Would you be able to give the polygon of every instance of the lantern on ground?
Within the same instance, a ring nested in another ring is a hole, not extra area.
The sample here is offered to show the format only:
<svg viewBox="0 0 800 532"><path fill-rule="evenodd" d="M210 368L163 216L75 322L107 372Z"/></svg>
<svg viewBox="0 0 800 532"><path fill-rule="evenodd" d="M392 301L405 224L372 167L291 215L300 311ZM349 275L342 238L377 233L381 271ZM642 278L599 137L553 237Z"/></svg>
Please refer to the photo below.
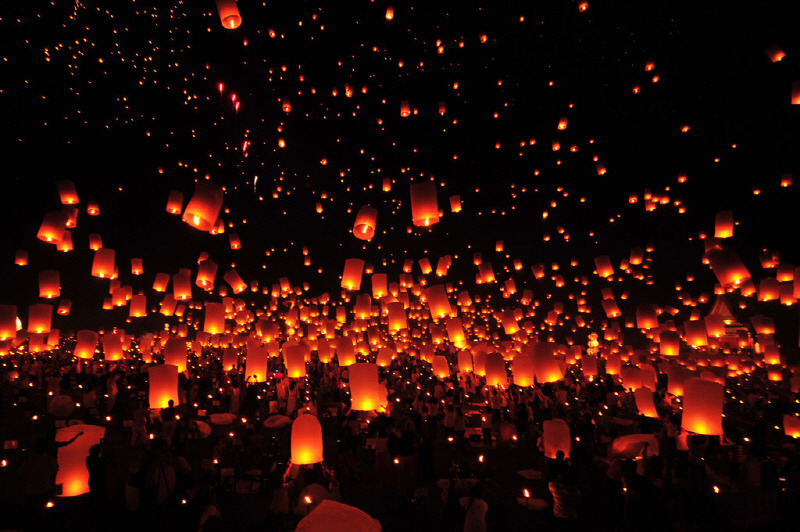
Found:
<svg viewBox="0 0 800 532"><path fill-rule="evenodd" d="M318 463L323 461L323 446L322 431L320 423L317 418L313 415L305 413L298 416L294 421L292 425L291 436L291 460L292 464L301 465L306 465Z"/></svg>
<svg viewBox="0 0 800 532"><path fill-rule="evenodd" d="M378 365L371 363L357 363L349 366L349 372L351 399L351 409L359 411L368 411L377 409L380 403L378 373Z"/></svg>
<svg viewBox="0 0 800 532"><path fill-rule="evenodd" d="M179 371L177 366L170 364L163 364L148 367L149 385L149 406L153 409L162 409L168 407L169 400L173 400L176 405L179 401L178 390L179 379L178 375Z"/></svg>

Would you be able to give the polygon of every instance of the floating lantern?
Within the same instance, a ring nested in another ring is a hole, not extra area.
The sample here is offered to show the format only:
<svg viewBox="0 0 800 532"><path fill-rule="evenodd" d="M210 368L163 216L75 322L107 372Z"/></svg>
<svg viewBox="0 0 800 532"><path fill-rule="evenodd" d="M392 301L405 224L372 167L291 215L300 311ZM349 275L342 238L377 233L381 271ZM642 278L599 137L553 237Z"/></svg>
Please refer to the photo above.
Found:
<svg viewBox="0 0 800 532"><path fill-rule="evenodd" d="M361 280L363 270L365 262L363 260L355 258L346 259L342 276L341 287L349 291L356 291L360 290Z"/></svg>
<svg viewBox="0 0 800 532"><path fill-rule="evenodd" d="M351 409L361 411L368 411L377 409L380 405L378 372L378 365L371 363L357 363L349 366L349 373L351 397Z"/></svg>
<svg viewBox="0 0 800 532"><path fill-rule="evenodd" d="M143 272L143 260L140 258L131 258L131 271L132 275L141 275Z"/></svg>
<svg viewBox="0 0 800 532"><path fill-rule="evenodd" d="M595 265L597 273L600 277L605 278L610 277L614 275L614 269L610 257L606 255L602 255L595 258Z"/></svg>
<svg viewBox="0 0 800 532"><path fill-rule="evenodd" d="M657 419L660 417L655 407L653 399L653 390L647 387L641 387L635 389L634 395L636 404L639 414L643 416Z"/></svg>
<svg viewBox="0 0 800 532"><path fill-rule="evenodd" d="M101 340L105 361L117 361L123 359L123 354L121 340L119 335L115 333L108 333L103 336Z"/></svg>
<svg viewBox="0 0 800 532"><path fill-rule="evenodd" d="M187 352L186 341L179 338L172 337L169 338L164 346L163 353L165 364L173 365L177 367L177 371L182 373L186 370L187 362Z"/></svg>
<svg viewBox="0 0 800 532"><path fill-rule="evenodd" d="M50 270L42 270L39 274L39 297L48 299L58 297L60 296L61 289L60 282L60 276L58 271Z"/></svg>
<svg viewBox="0 0 800 532"><path fill-rule="evenodd" d="M16 339L17 335L17 307L14 305L0 304L0 340Z"/></svg>
<svg viewBox="0 0 800 532"><path fill-rule="evenodd" d="M662 332L659 337L659 342L660 352L662 356L678 356L680 353L680 337L677 332L668 330Z"/></svg>
<svg viewBox="0 0 800 532"><path fill-rule="evenodd" d="M323 461L323 446L322 429L320 423L316 417L311 414L305 413L298 416L293 422L291 432L291 463L297 465L306 465L318 463Z"/></svg>
<svg viewBox="0 0 800 532"><path fill-rule="evenodd" d="M533 361L529 355L524 353L515 354L512 364L512 373L514 382L517 386L526 387L534 385L534 365Z"/></svg>
<svg viewBox="0 0 800 532"><path fill-rule="evenodd" d="M800 417L794 415L788 414L784 414L783 422L784 430L785 435L796 439L800 439Z"/></svg>
<svg viewBox="0 0 800 532"><path fill-rule="evenodd" d="M249 339L247 344L246 369L246 375L249 382L259 383L267 381L268 362L269 354L266 347L262 346L258 341Z"/></svg>
<svg viewBox="0 0 800 532"><path fill-rule="evenodd" d="M145 317L147 314L147 305L146 296L143 294L136 294L131 297L129 315L131 317Z"/></svg>
<svg viewBox="0 0 800 532"><path fill-rule="evenodd" d="M216 0L217 9L223 27L232 30L237 28L241 25L242 20L237 7L236 0Z"/></svg>
<svg viewBox="0 0 800 532"><path fill-rule="evenodd" d="M636 315L637 328L646 330L653 329L658 327L658 320L656 310L654 305L646 304L637 306Z"/></svg>
<svg viewBox="0 0 800 532"><path fill-rule="evenodd" d="M173 400L174 404L179 404L178 385L179 387L179 369L176 365L170 364L162 364L148 367L149 393L149 405L151 409L161 409L169 407L169 400Z"/></svg>
<svg viewBox="0 0 800 532"><path fill-rule="evenodd" d="M225 309L223 303L207 302L205 304L205 314L203 331L210 334L222 334L225 330Z"/></svg>
<svg viewBox="0 0 800 532"><path fill-rule="evenodd" d="M367 205L363 205L359 210L357 214L353 229L353 234L356 238L367 241L370 241L374 236L376 228L377 216L377 210Z"/></svg>
<svg viewBox="0 0 800 532"><path fill-rule="evenodd" d="M45 216L37 234L37 239L47 242L57 244L60 242L67 226L67 217L62 211L50 211Z"/></svg>
<svg viewBox="0 0 800 532"><path fill-rule="evenodd" d="M432 285L425 290L425 295L431 315L436 319L452 315L452 308L449 301L446 290L444 285L438 284L440 285Z"/></svg>
<svg viewBox="0 0 800 532"><path fill-rule="evenodd" d="M61 202L62 204L67 205L77 204L79 201L75 186L73 182L69 180L61 180L56 183Z"/></svg>
<svg viewBox="0 0 800 532"><path fill-rule="evenodd" d="M715 249L708 252L707 257L711 267L718 280L723 288L729 288L738 286L747 280L751 279L751 275L737 254L733 251L727 248Z"/></svg>
<svg viewBox="0 0 800 532"><path fill-rule="evenodd" d="M215 226L223 201L223 190L207 181L197 181L195 192L188 204L182 216L184 222L197 229L210 232ZM231 2L235 6L235 2Z"/></svg>
<svg viewBox="0 0 800 532"><path fill-rule="evenodd" d="M190 276L185 273L177 273L172 275L173 297L178 301L188 300L192 298L191 283Z"/></svg>
<svg viewBox="0 0 800 532"><path fill-rule="evenodd" d="M434 375L440 379L444 379L450 376L450 370L448 362L446 357L442 355L435 355L433 359L432 366L432 370Z"/></svg>
<svg viewBox="0 0 800 532"><path fill-rule="evenodd" d="M686 381L684 385L682 428L687 431L705 435L723 435L722 426L722 411L724 396L724 386L718 383L698 378L691 378Z"/></svg>
<svg viewBox="0 0 800 532"><path fill-rule="evenodd" d="M180 192L174 190L169 192L166 208L166 211L171 214L176 215L180 214L182 210L183 206L183 194Z"/></svg>
<svg viewBox="0 0 800 532"><path fill-rule="evenodd" d="M223 277L224 281L229 284L234 294L239 294L247 289L247 285L238 274L235 269L230 269Z"/></svg>
<svg viewBox="0 0 800 532"><path fill-rule="evenodd" d="M15 265L20 266L28 266L28 252L24 250L17 250L15 253Z"/></svg>
<svg viewBox="0 0 800 532"><path fill-rule="evenodd" d="M108 248L102 248L95 251L92 267L91 275L100 278L110 278L113 276L115 269L115 250Z"/></svg>
<svg viewBox="0 0 800 532"><path fill-rule="evenodd" d="M725 210L717 213L715 217L715 232L714 237L720 239L733 237L733 229L734 225L733 214L731 210Z"/></svg>
<svg viewBox="0 0 800 532"><path fill-rule="evenodd" d="M532 356L537 381L541 383L554 382L561 380L564 376L564 371L554 356L555 352L555 345L547 342L537 342L533 347Z"/></svg>
<svg viewBox="0 0 800 532"><path fill-rule="evenodd" d="M305 352L301 345L292 345L288 346L284 345L283 350L284 364L285 362L288 377L296 379L304 378L306 375Z"/></svg>
<svg viewBox="0 0 800 532"><path fill-rule="evenodd" d="M30 333L45 334L50 332L52 316L52 305L46 304L36 304L29 306L28 323L28 332Z"/></svg>
<svg viewBox="0 0 800 532"><path fill-rule="evenodd" d="M439 215L436 186L435 183L429 181L421 183L413 183L410 188L411 192L411 198L412 220L414 225L427 227L436 223L439 221Z"/></svg>
<svg viewBox="0 0 800 532"><path fill-rule="evenodd" d="M356 363L356 355L354 345L350 337L343 337L338 339L337 350L337 355L339 367L350 366Z"/></svg>
<svg viewBox="0 0 800 532"><path fill-rule="evenodd" d="M218 266L212 259L209 258L199 263L195 284L199 287L206 289L213 288Z"/></svg>
<svg viewBox="0 0 800 532"><path fill-rule="evenodd" d="M77 341L75 346L74 355L79 358L86 359L90 359L94 357L95 352L98 340L98 335L96 332L89 330L79 330L76 334Z"/></svg>

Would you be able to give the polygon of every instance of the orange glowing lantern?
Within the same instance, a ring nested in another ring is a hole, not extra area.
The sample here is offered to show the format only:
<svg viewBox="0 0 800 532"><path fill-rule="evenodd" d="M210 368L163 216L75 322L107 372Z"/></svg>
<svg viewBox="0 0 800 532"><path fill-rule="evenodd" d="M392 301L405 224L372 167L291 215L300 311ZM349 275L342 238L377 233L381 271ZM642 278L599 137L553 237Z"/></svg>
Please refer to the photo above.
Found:
<svg viewBox="0 0 800 532"><path fill-rule="evenodd" d="M796 415L784 414L783 421L784 431L785 435L796 439L800 439L800 418Z"/></svg>
<svg viewBox="0 0 800 532"><path fill-rule="evenodd" d="M338 339L337 348L337 355L339 366L350 366L356 363L356 354L352 339L349 337L343 337Z"/></svg>
<svg viewBox="0 0 800 532"><path fill-rule="evenodd" d="M89 359L93 358L96 350L98 339L98 335L96 332L89 330L79 330L76 334L77 341L75 346L74 355L79 358L85 359Z"/></svg>
<svg viewBox="0 0 800 532"><path fill-rule="evenodd" d="M514 382L517 386L526 387L534 385L534 374L535 370L533 361L529 355L525 353L520 353L515 356L512 363L512 373Z"/></svg>
<svg viewBox="0 0 800 532"><path fill-rule="evenodd" d="M147 314L147 305L146 296L143 294L136 294L131 297L129 315L131 317L145 317Z"/></svg>
<svg viewBox="0 0 800 532"><path fill-rule="evenodd" d="M570 457L571 447L572 442L571 438L569 425L562 419L553 419L551 420L545 420L543 424L543 433L544 453L547 458L554 459L557 457L558 451L563 451L565 459Z"/></svg>
<svg viewBox="0 0 800 532"><path fill-rule="evenodd" d="M256 340L249 339L247 343L246 370L247 382L266 382L268 367L267 367L269 355L267 348L263 346Z"/></svg>
<svg viewBox="0 0 800 532"><path fill-rule="evenodd" d="M432 285L425 290L425 294L431 314L436 319L451 315L452 309L447 294L445 285Z"/></svg>
<svg viewBox="0 0 800 532"><path fill-rule="evenodd" d="M205 305L205 314L203 332L211 334L223 334L225 330L225 308L222 303L206 302Z"/></svg>
<svg viewBox="0 0 800 532"><path fill-rule="evenodd" d="M284 344L283 349L283 356L288 378L298 379L306 377L305 351L301 345L288 345Z"/></svg>
<svg viewBox="0 0 800 532"><path fill-rule="evenodd" d="M61 428L56 431L55 442L60 443L72 442L58 447L58 470L56 476L56 484L61 486L61 497L73 497L89 493L89 472L86 466L86 459L92 446L99 444L105 433L105 428L101 426L81 424Z"/></svg>
<svg viewBox="0 0 800 532"><path fill-rule="evenodd" d="M216 0L217 7L222 26L232 30L237 28L241 25L242 20L237 7L236 0Z"/></svg>
<svg viewBox="0 0 800 532"><path fill-rule="evenodd" d="M60 242L67 226L68 218L62 211L50 211L45 216L37 234L37 239L47 242L57 244Z"/></svg>
<svg viewBox="0 0 800 532"><path fill-rule="evenodd" d="M341 287L349 291L356 291L360 290L361 280L365 261L355 258L346 259L342 276Z"/></svg>
<svg viewBox="0 0 800 532"><path fill-rule="evenodd" d="M403 302L390 302L386 307L387 311L387 319L390 332L397 332L408 328L406 312Z"/></svg>
<svg viewBox="0 0 800 532"><path fill-rule="evenodd" d="M238 274L234 268L226 272L223 278L230 286L234 294L239 294L247 289L247 285Z"/></svg>
<svg viewBox="0 0 800 532"><path fill-rule="evenodd" d="M693 347L703 347L708 345L708 333L705 322L701 320L696 320L683 323L684 324L686 343Z"/></svg>
<svg viewBox="0 0 800 532"><path fill-rule="evenodd" d="M148 367L149 393L149 405L151 409L160 409L167 408L171 399L176 405L179 401L178 389L179 381L179 369L176 365L170 364L163 364Z"/></svg>
<svg viewBox="0 0 800 532"><path fill-rule="evenodd" d="M698 378L690 378L684 384L682 428L687 431L705 435L723 435L722 426L722 411L724 395L724 386L718 383Z"/></svg>
<svg viewBox="0 0 800 532"><path fill-rule="evenodd" d="M446 357L442 355L435 355L433 359L432 366L432 370L434 375L440 379L444 379L450 376L450 370L448 362Z"/></svg>
<svg viewBox="0 0 800 532"><path fill-rule="evenodd" d="M555 358L555 344L544 342L537 342L533 347L532 357L534 362L535 374L537 381L541 383L555 382L564 378L564 370Z"/></svg>
<svg viewBox="0 0 800 532"><path fill-rule="evenodd" d="M29 306L28 323L28 333L44 334L49 333L51 328L52 314L53 305L45 304L35 304Z"/></svg>
<svg viewBox="0 0 800 532"><path fill-rule="evenodd" d="M166 208L166 211L171 214L176 215L180 214L182 210L183 206L183 194L180 192L174 190L169 192Z"/></svg>
<svg viewBox="0 0 800 532"><path fill-rule="evenodd" d="M123 358L121 339L119 335L115 333L104 334L101 340L104 356L105 361L117 361Z"/></svg>
<svg viewBox="0 0 800 532"><path fill-rule="evenodd" d="M380 404L380 400L378 374L378 365L371 363L356 363L349 367L350 388L351 396L351 409L359 411L369 411L377 409Z"/></svg>
<svg viewBox="0 0 800 532"><path fill-rule="evenodd" d="M659 337L660 352L662 356L678 356L680 353L680 337L678 333L674 331L667 330L662 332Z"/></svg>
<svg viewBox="0 0 800 532"><path fill-rule="evenodd" d="M0 304L0 340L5 341L5 340L14 339L17 337L17 307L14 305Z"/></svg>
<svg viewBox="0 0 800 532"><path fill-rule="evenodd" d="M174 299L178 301L189 300L192 296L190 275L183 273L177 273L172 275L173 295Z"/></svg>
<svg viewBox="0 0 800 532"><path fill-rule="evenodd" d="M132 275L141 275L143 272L143 260L140 258L131 258L131 271Z"/></svg>
<svg viewBox="0 0 800 532"><path fill-rule="evenodd" d="M153 286L153 290L157 292L165 292L169 283L170 277L167 273L157 273L154 280Z"/></svg>
<svg viewBox="0 0 800 532"><path fill-rule="evenodd" d="M61 202L62 204L67 205L77 204L79 201L75 186L73 182L69 180L61 180L56 183Z"/></svg>
<svg viewBox="0 0 800 532"><path fill-rule="evenodd" d="M385 14L385 18L388 22L389 21L393 20L394 16L394 7L392 6L387 6L387 8Z"/></svg>
<svg viewBox="0 0 800 532"><path fill-rule="evenodd" d="M508 384L508 380L505 363L504 359L500 353L493 352L486 355L485 362L485 368L486 384L490 386L505 386Z"/></svg>
<svg viewBox="0 0 800 532"><path fill-rule="evenodd" d="M388 294L387 281L387 275L382 273L376 273L371 276L372 288L372 297L376 299L380 299Z"/></svg>
<svg viewBox="0 0 800 532"><path fill-rule="evenodd" d="M209 258L199 263L195 284L199 287L206 289L213 288L218 266L212 259Z"/></svg>
<svg viewBox="0 0 800 532"><path fill-rule="evenodd" d="M210 232L215 226L223 201L223 190L207 181L197 181L195 192L188 204L182 216L183 221L193 227L202 231Z"/></svg>
<svg viewBox="0 0 800 532"><path fill-rule="evenodd" d="M654 305L647 304L637 305L636 318L637 328L647 330L659 327L658 326L658 322L656 310Z"/></svg>
<svg viewBox="0 0 800 532"><path fill-rule="evenodd" d="M305 413L300 415L293 421L291 432L291 463L298 465L308 465L318 463L323 461L323 446L322 429L319 421L314 415Z"/></svg>
<svg viewBox="0 0 800 532"><path fill-rule="evenodd" d="M59 272L54 270L42 270L39 274L39 297L48 299L58 297L60 296L61 289Z"/></svg>
<svg viewBox="0 0 800 532"><path fill-rule="evenodd" d="M733 251L727 248L715 249L708 252L707 257L711 267L718 280L723 288L729 288L738 286L747 280L751 279L751 275L737 254Z"/></svg>
<svg viewBox="0 0 800 532"><path fill-rule="evenodd" d="M17 250L15 253L15 265L20 266L28 266L28 252L24 250Z"/></svg>
<svg viewBox="0 0 800 532"><path fill-rule="evenodd" d="M726 210L717 213L715 219L715 232L714 237L720 239L732 237L734 224L733 215L732 211Z"/></svg>
<svg viewBox="0 0 800 532"><path fill-rule="evenodd" d="M412 222L416 226L422 226L427 227L436 223L439 221L439 216L437 194L435 183L429 181L421 183L413 183L410 188L411 196Z"/></svg>
<svg viewBox="0 0 800 532"><path fill-rule="evenodd" d="M165 364L173 365L177 367L178 372L183 372L186 370L187 362L187 352L186 341L175 337L170 337L164 346L163 353Z"/></svg>
<svg viewBox="0 0 800 532"><path fill-rule="evenodd" d="M367 241L370 241L374 236L376 228L377 214L377 210L367 205L363 205L359 210L353 228L353 234L356 238Z"/></svg>
<svg viewBox="0 0 800 532"><path fill-rule="evenodd" d="M647 387L635 388L634 396L639 415L656 419L660 417L655 407L653 399L653 390Z"/></svg>
<svg viewBox="0 0 800 532"><path fill-rule="evenodd" d="M408 100L402 100L400 106L400 116L404 118L408 117L412 114L411 113L410 105Z"/></svg>
<svg viewBox="0 0 800 532"><path fill-rule="evenodd" d="M597 273L600 277L605 278L610 277L614 275L614 269L612 265L611 260L608 255L603 255L595 258L595 264Z"/></svg>
<svg viewBox="0 0 800 532"><path fill-rule="evenodd" d="M92 267L91 275L96 277L105 278L110 278L113 276L115 269L115 253L113 249L107 248L102 248L95 251Z"/></svg>

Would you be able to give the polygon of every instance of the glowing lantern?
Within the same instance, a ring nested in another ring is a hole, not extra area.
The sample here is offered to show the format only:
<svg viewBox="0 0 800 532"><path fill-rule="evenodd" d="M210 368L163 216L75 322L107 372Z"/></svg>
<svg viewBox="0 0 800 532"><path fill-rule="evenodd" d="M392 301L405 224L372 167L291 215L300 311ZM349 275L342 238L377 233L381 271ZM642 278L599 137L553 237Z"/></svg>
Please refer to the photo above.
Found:
<svg viewBox="0 0 800 532"><path fill-rule="evenodd" d="M515 356L512 363L512 373L514 382L517 386L526 387L534 385L534 363L530 356L524 353L520 353Z"/></svg>
<svg viewBox="0 0 800 532"><path fill-rule="evenodd" d="M227 29L235 29L239 27L242 21L236 4L236 0L216 0L218 12L222 25Z"/></svg>
<svg viewBox="0 0 800 532"><path fill-rule="evenodd" d="M177 367L178 372L183 372L186 370L187 362L187 352L186 341L179 338L172 337L169 338L164 346L163 353L165 364L173 365Z"/></svg>
<svg viewBox="0 0 800 532"><path fill-rule="evenodd" d="M171 214L176 215L181 213L183 206L183 194L180 192L174 190L169 192L166 208L166 211Z"/></svg>
<svg viewBox="0 0 800 532"><path fill-rule="evenodd" d="M800 439L800 417L794 415L788 414L784 414L783 423L785 436L786 435L796 439Z"/></svg>
<svg viewBox="0 0 800 532"><path fill-rule="evenodd" d="M191 299L192 295L191 288L191 281L189 275L182 273L177 273L172 275L173 295L174 299L179 301Z"/></svg>
<svg viewBox="0 0 800 532"><path fill-rule="evenodd" d="M372 297L376 299L380 299L388 294L387 281L387 275L380 273L376 273L371 276L372 286Z"/></svg>
<svg viewBox="0 0 800 532"><path fill-rule="evenodd" d="M238 294L242 292L247 289L247 285L238 274L234 268L226 272L223 278L230 286L234 294Z"/></svg>
<svg viewBox="0 0 800 532"><path fill-rule="evenodd" d="M618 353L610 353L607 358L605 369L607 374L612 375L619 375L621 372L621 355Z"/></svg>
<svg viewBox="0 0 800 532"><path fill-rule="evenodd" d="M404 118L408 117L411 113L409 101L407 100L402 100L400 106L400 116Z"/></svg>
<svg viewBox="0 0 800 532"><path fill-rule="evenodd" d="M387 313L387 319L390 331L395 332L403 330L408 328L407 318L405 308L403 302L393 302L386 305Z"/></svg>
<svg viewBox="0 0 800 532"><path fill-rule="evenodd" d="M98 216L100 212L98 203L95 201L91 200L87 202L87 214L91 216Z"/></svg>
<svg viewBox="0 0 800 532"><path fill-rule="evenodd" d="M292 425L291 436L291 463L298 465L306 465L318 463L323 461L323 447L322 428L317 418L311 414L301 414L294 421Z"/></svg>
<svg viewBox="0 0 800 532"><path fill-rule="evenodd" d="M555 345L547 342L537 342L533 347L533 351L532 356L534 364L535 374L537 381L541 383L554 382L561 380L564 376L564 371L554 357Z"/></svg>
<svg viewBox="0 0 800 532"><path fill-rule="evenodd" d="M63 205L71 205L79 202L78 197L74 183L69 180L61 180L56 183L61 202Z"/></svg>
<svg viewBox="0 0 800 532"><path fill-rule="evenodd" d="M14 305L0 304L0 340L16 339L17 335L17 307Z"/></svg>
<svg viewBox="0 0 800 532"><path fill-rule="evenodd" d="M737 254L729 248L710 250L707 255L712 270L723 288L738 286L745 281L751 279L749 272Z"/></svg>
<svg viewBox="0 0 800 532"><path fill-rule="evenodd" d="M614 275L614 269L611 262L610 258L606 255L602 255L595 258L595 262L596 270L598 275L603 278L607 278Z"/></svg>
<svg viewBox="0 0 800 532"><path fill-rule="evenodd" d="M466 340L461 319L456 317L447 319L445 323L448 337L451 344L460 349L466 348Z"/></svg>
<svg viewBox="0 0 800 532"><path fill-rule="evenodd" d="M350 366L356 363L356 358L355 349L352 340L348 337L343 337L338 339L337 350L337 355L339 366Z"/></svg>
<svg viewBox="0 0 800 532"><path fill-rule="evenodd" d="M195 281L196 285L204 289L213 288L218 266L214 261L209 258L199 263L197 276Z"/></svg>
<svg viewBox="0 0 800 532"><path fill-rule="evenodd" d="M708 345L708 333L705 322L701 320L697 320L684 323L686 342L693 347L702 347Z"/></svg>
<svg viewBox="0 0 800 532"><path fill-rule="evenodd" d="M266 348L257 341L249 339L247 343L246 370L247 382L266 382L267 379L268 363L269 354Z"/></svg>
<svg viewBox="0 0 800 532"><path fill-rule="evenodd" d="M427 227L436 223L439 221L439 215L436 186L435 183L429 181L421 183L413 183L410 188L411 192L411 198L412 220L414 225Z"/></svg>
<svg viewBox="0 0 800 532"><path fill-rule="evenodd" d="M444 285L432 285L425 290L425 294L431 314L435 318L440 318L451 315L452 309L447 294L446 289Z"/></svg>
<svg viewBox="0 0 800 532"><path fill-rule="evenodd" d="M556 458L558 451L563 451L565 459L570 457L571 447L572 443L569 426L563 419L554 419L550 420L545 420L543 424L543 434L544 452L546 457L552 459Z"/></svg>
<svg viewBox="0 0 800 532"><path fill-rule="evenodd" d="M101 339L104 355L104 359L107 361L117 361L123 358L121 339L119 335L115 333L110 333L104 335Z"/></svg>
<svg viewBox="0 0 800 532"><path fill-rule="evenodd" d="M89 330L79 330L76 334L77 341L75 346L74 355L79 358L86 359L90 359L94 357L96 347L98 340L98 335L96 332Z"/></svg>
<svg viewBox="0 0 800 532"><path fill-rule="evenodd" d="M765 51L768 56L773 63L779 62L785 57L785 53L776 45L772 45L767 47Z"/></svg>
<svg viewBox="0 0 800 532"><path fill-rule="evenodd" d="M205 314L203 332L211 334L222 334L225 330L225 309L223 303L207 302L205 304Z"/></svg>
<svg viewBox="0 0 800 532"><path fill-rule="evenodd" d="M363 205L359 210L353 228L353 235L357 238L362 240L369 241L374 237L376 227L377 215L377 210L367 205Z"/></svg>
<svg viewBox="0 0 800 532"><path fill-rule="evenodd" d="M389 21L394 19L394 10L393 6L387 6L387 8L385 14L385 19Z"/></svg>
<svg viewBox="0 0 800 532"><path fill-rule="evenodd" d="M45 216L37 234L37 239L47 242L57 244L60 242L67 226L67 217L62 211L50 211Z"/></svg>
<svg viewBox="0 0 800 532"><path fill-rule="evenodd" d="M724 320L721 316L715 315L709 315L704 319L708 337L718 338L725 335L725 325Z"/></svg>
<svg viewBox="0 0 800 532"><path fill-rule="evenodd" d="M791 103L794 105L800 105L800 80L792 82L792 90Z"/></svg>
<svg viewBox="0 0 800 532"><path fill-rule="evenodd" d="M302 346L296 345L284 345L283 350L283 355L288 377L297 379L306 377L305 351Z"/></svg>
<svg viewBox="0 0 800 532"><path fill-rule="evenodd" d="M639 413L639 415L656 419L660 417L655 407L653 399L653 390L647 387L636 388L634 393L636 405Z"/></svg>
<svg viewBox="0 0 800 532"><path fill-rule="evenodd" d="M291 112L292 108L291 104L291 100L288 98L284 98L282 102L282 108L283 112L287 113L287 114Z"/></svg>
<svg viewBox="0 0 800 532"><path fill-rule="evenodd" d="M660 352L662 356L678 356L680 353L680 337L676 331L664 331L659 335Z"/></svg>
<svg viewBox="0 0 800 532"><path fill-rule="evenodd" d="M733 215L732 211L727 210L725 211L721 211L716 214L715 221L715 232L714 237L720 239L732 237L734 224Z"/></svg>
<svg viewBox="0 0 800 532"><path fill-rule="evenodd" d="M459 371L465 373L473 371L473 365L472 354L467 350L460 350L457 355L458 367Z"/></svg>
<svg viewBox="0 0 800 532"><path fill-rule="evenodd" d="M581 357L580 362L583 374L585 378L594 377L598 375L597 361L597 357L593 355L586 354Z"/></svg>
<svg viewBox="0 0 800 532"><path fill-rule="evenodd" d="M131 317L145 317L147 314L147 305L146 296L143 294L136 294L131 297L129 315Z"/></svg>
<svg viewBox="0 0 800 532"><path fill-rule="evenodd" d="M432 370L434 375L440 379L446 378L450 376L450 370L446 356L440 355L435 355L433 359L432 366Z"/></svg>
<svg viewBox="0 0 800 532"><path fill-rule="evenodd" d="M46 304L37 304L29 306L28 323L28 332L30 333L45 334L50 332L52 316L52 305Z"/></svg>
<svg viewBox="0 0 800 532"><path fill-rule="evenodd" d="M381 367L385 367L390 365L396 354L395 350L389 347L381 347L378 351L376 359L376 364Z"/></svg>
<svg viewBox="0 0 800 532"><path fill-rule="evenodd" d="M686 381L684 385L682 428L687 431L705 435L723 435L722 426L722 411L724 395L724 386L718 383L698 378L691 378Z"/></svg>
<svg viewBox="0 0 800 532"><path fill-rule="evenodd" d="M61 289L60 282L60 276L58 271L50 270L42 270L39 274L39 297L51 299L49 298L59 297Z"/></svg>
<svg viewBox="0 0 800 532"><path fill-rule="evenodd" d="M92 266L91 275L96 277L105 278L109 278L113 276L115 268L115 253L113 249L107 248L102 248L95 251Z"/></svg>
<svg viewBox="0 0 800 532"><path fill-rule="evenodd" d="M179 368L172 364L163 364L148 367L149 393L149 406L153 409L161 409L169 407L169 400L173 400L176 405L179 401L178 389L179 381Z"/></svg>
<svg viewBox="0 0 800 532"><path fill-rule="evenodd" d="M351 406L352 410L367 411L378 409L380 403L378 373L378 365L371 363L357 363L349 366L349 372L351 399Z"/></svg>
<svg viewBox="0 0 800 532"><path fill-rule="evenodd" d="M76 227L77 223L77 219L79 212L77 208L73 206L69 205L62 207L62 212L67 216L66 228L72 228Z"/></svg>
<svg viewBox="0 0 800 532"><path fill-rule="evenodd" d="M214 227L223 203L223 191L218 187L207 181L197 181L195 192L188 204L182 216L184 222L197 229L210 232ZM235 2L231 2L235 6Z"/></svg>
<svg viewBox="0 0 800 532"><path fill-rule="evenodd" d="M356 291L360 290L361 280L363 270L365 262L363 260L355 258L346 259L342 276L341 287L349 291Z"/></svg>
<svg viewBox="0 0 800 532"><path fill-rule="evenodd" d="M500 353L487 353L485 360L485 368L486 384L490 386L506 386L508 383L508 379L504 359Z"/></svg>
<svg viewBox="0 0 800 532"><path fill-rule="evenodd" d="M612 299L602 299L602 305L607 317L610 318L616 318L621 316L621 312L616 302Z"/></svg>
<svg viewBox="0 0 800 532"><path fill-rule="evenodd" d="M20 266L27 266L28 262L28 252L24 250L17 250L15 253L15 265Z"/></svg>
<svg viewBox="0 0 800 532"><path fill-rule="evenodd" d="M655 306L648 304L637 306L636 315L637 327L641 329L652 329L658 327L658 321Z"/></svg>
<svg viewBox="0 0 800 532"><path fill-rule="evenodd" d="M82 495L89 492L89 472L86 466L86 459L92 446L99 444L105 433L105 427L92 425L78 424L61 428L56 431L55 441L63 443L69 442L77 436L77 438L69 444L58 447L58 470L56 476L56 485L61 485L61 497L72 497Z"/></svg>
<svg viewBox="0 0 800 532"><path fill-rule="evenodd" d="M143 260L140 258L131 258L131 273L134 275L141 275L143 272Z"/></svg>

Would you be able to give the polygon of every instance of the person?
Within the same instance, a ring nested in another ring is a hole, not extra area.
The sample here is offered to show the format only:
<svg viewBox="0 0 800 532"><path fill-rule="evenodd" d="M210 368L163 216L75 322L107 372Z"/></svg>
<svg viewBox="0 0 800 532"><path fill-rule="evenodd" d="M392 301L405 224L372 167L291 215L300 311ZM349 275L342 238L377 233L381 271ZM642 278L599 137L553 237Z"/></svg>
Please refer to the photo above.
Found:
<svg viewBox="0 0 800 532"><path fill-rule="evenodd" d="M174 402L171 398L168 402L168 407L161 410L160 416L162 420L162 424L161 437L171 446L173 437L175 436L175 432L177 427L176 412L174 405Z"/></svg>
<svg viewBox="0 0 800 532"><path fill-rule="evenodd" d="M29 453L18 469L17 474L22 478L24 493L26 497L27 509L35 515L42 511L47 500L54 492L56 475L58 468L56 458L46 453L46 442L40 440Z"/></svg>
<svg viewBox="0 0 800 532"><path fill-rule="evenodd" d="M88 484L92 501L98 509L102 509L108 498L108 489L107 489L109 457L105 455L101 456L102 448L100 444L95 444L89 450L89 454L86 459L86 465L89 475Z"/></svg>
<svg viewBox="0 0 800 532"><path fill-rule="evenodd" d="M464 532L487 532L487 527L485 518L488 510L488 503L483 499L484 493L482 484L478 483L472 489L469 495L459 498L460 505L465 508Z"/></svg>

